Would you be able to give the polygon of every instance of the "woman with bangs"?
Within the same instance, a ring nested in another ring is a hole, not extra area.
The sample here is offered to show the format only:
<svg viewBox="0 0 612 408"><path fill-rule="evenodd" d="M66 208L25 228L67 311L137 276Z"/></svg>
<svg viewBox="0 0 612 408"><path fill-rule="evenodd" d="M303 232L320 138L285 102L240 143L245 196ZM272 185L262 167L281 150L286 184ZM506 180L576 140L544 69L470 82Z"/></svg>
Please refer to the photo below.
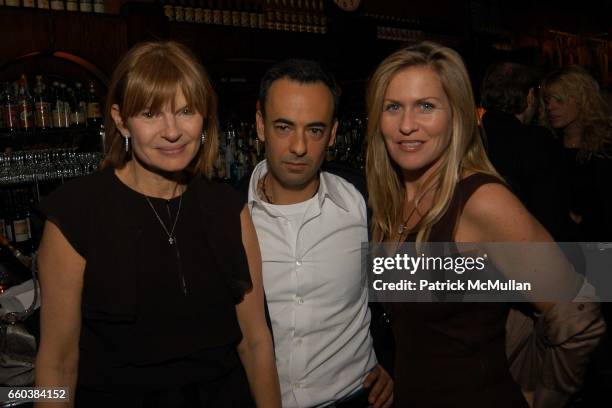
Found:
<svg viewBox="0 0 612 408"><path fill-rule="evenodd" d="M570 216L573 222L571 234L572 240L583 242L612 240L612 190L609 186L612 175L612 113L601 93L595 79L584 69L578 66L571 66L550 73L544 80L542 86L543 105L545 109L542 119L545 125L553 130L561 138L564 147L566 172L570 191Z"/></svg>
<svg viewBox="0 0 612 408"><path fill-rule="evenodd" d="M367 97L369 119L366 169L370 205L372 209L372 238L378 243L424 242L550 242L552 238L508 189L487 158L478 130L474 99L468 75L461 58L455 51L434 43L424 42L400 50L389 56L378 66L369 83ZM509 307L507 303L387 303L396 346L394 370L396 406L404 407L527 407L527 402L511 375L506 355L505 328ZM535 303L535 309L542 313L550 309L551 303Z"/></svg>
<svg viewBox="0 0 612 408"><path fill-rule="evenodd" d="M135 45L120 62L113 75L106 104L106 157L99 172L67 183L45 200L41 207L47 218L38 257L42 295L41 316L41 342L36 362L36 386L69 386L71 406L94 407L245 407L252 406L279 407L280 399L271 338L265 322L260 257L256 234L244 202L229 187L209 181L218 146L217 99L207 74L188 49L172 41Z"/></svg>

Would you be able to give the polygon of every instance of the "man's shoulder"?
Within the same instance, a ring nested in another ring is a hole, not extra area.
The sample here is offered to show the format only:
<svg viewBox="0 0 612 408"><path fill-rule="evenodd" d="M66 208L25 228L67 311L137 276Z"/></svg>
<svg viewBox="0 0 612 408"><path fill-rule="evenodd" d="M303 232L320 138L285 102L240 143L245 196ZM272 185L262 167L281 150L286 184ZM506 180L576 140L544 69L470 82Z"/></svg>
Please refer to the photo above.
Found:
<svg viewBox="0 0 612 408"><path fill-rule="evenodd" d="M355 185L343 177L326 171L324 171L320 174L325 178L328 188L331 187L344 198L348 197L351 199L364 200L363 194L359 191Z"/></svg>
<svg viewBox="0 0 612 408"><path fill-rule="evenodd" d="M339 163L325 163L322 169L324 173L335 176L345 183L348 183L352 186L362 195L365 200L367 200L367 185L364 171Z"/></svg>

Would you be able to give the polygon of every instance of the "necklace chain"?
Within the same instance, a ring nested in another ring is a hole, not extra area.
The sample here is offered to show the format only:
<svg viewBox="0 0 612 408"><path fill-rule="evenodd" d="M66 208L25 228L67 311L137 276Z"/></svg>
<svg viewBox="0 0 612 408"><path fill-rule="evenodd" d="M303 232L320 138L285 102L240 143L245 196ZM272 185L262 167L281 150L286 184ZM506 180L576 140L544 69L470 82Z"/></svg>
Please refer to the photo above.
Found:
<svg viewBox="0 0 612 408"><path fill-rule="evenodd" d="M156 210L153 205L149 198L150 197L145 196L145 198L151 208L164 231L167 235L169 244L172 245L176 242L176 237L174 236L174 232L179 216L181 208L182 200L182 193L179 198L179 202L177 212L173 222L171 230L169 231Z"/></svg>
<svg viewBox="0 0 612 408"><path fill-rule="evenodd" d="M266 173L262 180L261 185L261 192L263 193L264 197L269 204L275 204L274 202L269 196L266 190L266 183L269 173ZM317 179L317 187L315 191L315 195L318 191L318 189L320 185L320 179Z"/></svg>
<svg viewBox="0 0 612 408"><path fill-rule="evenodd" d="M274 204L274 203L268 195L266 189L266 181L269 173L266 173L263 179L261 189L262 187L262 192L266 200L269 204Z"/></svg>

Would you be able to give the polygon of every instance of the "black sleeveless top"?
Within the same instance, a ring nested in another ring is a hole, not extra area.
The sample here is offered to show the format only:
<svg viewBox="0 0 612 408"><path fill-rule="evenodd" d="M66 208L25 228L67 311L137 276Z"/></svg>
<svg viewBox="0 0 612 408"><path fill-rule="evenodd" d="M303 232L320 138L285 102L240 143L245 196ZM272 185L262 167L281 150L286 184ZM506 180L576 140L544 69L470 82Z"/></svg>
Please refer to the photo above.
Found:
<svg viewBox="0 0 612 408"><path fill-rule="evenodd" d="M519 388L513 381L510 374L505 352L505 325L508 312L507 303L450 303L398 303L388 304L392 320L392 327L396 346L394 399L397 407L425 407L429 408L444 407L528 407ZM454 195L444 216L432 227L429 242L454 242L455 227L467 200L481 185L489 183L501 183L500 179L487 175L476 173L462 180L457 184ZM416 240L416 234L412 234L405 240L409 242Z"/></svg>
<svg viewBox="0 0 612 408"><path fill-rule="evenodd" d="M57 225L71 245L86 261L82 294L82 323L80 336L79 385L93 388L126 387L147 388L172 387L213 380L240 364L235 347L242 337L235 311L235 304L252 285L241 237L240 214L245 201L228 186L212 183L201 177L193 178L183 196L168 200L149 198L169 231L182 201L175 229L176 243L170 246L167 235L144 196L125 185L116 176L111 168L94 174L77 179L65 184L43 201L41 208L51 222Z"/></svg>

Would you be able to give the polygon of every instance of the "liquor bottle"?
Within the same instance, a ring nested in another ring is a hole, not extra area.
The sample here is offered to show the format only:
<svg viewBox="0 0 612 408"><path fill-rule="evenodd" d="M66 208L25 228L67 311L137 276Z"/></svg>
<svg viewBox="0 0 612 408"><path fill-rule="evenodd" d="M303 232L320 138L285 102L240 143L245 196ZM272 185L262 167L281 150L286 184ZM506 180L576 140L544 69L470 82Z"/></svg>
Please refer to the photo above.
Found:
<svg viewBox="0 0 612 408"><path fill-rule="evenodd" d="M195 0L194 3L194 22L199 24L203 23L203 22L204 0Z"/></svg>
<svg viewBox="0 0 612 408"><path fill-rule="evenodd" d="M74 90L72 87L66 86L66 97L67 103L65 104L67 113L69 117L68 122L70 127L76 127L77 119L77 111L76 98Z"/></svg>
<svg viewBox="0 0 612 408"><path fill-rule="evenodd" d="M19 117L18 108L15 95L13 86L9 83L5 83L2 104L3 109L4 125L6 129L10 132L15 131L19 129Z"/></svg>
<svg viewBox="0 0 612 408"><path fill-rule="evenodd" d="M307 31L306 24L306 15L305 10L303 6L303 0L297 0L296 8L298 23L298 32L305 32Z"/></svg>
<svg viewBox="0 0 612 408"><path fill-rule="evenodd" d="M182 0L178 0L174 7L174 21L179 22L184 22L184 9L183 5L184 1Z"/></svg>
<svg viewBox="0 0 612 408"><path fill-rule="evenodd" d="M212 0L207 0L206 5L203 10L203 23L206 24L212 24L213 22L213 18L212 9L213 5L212 4ZM206 0L201 0L202 2Z"/></svg>
<svg viewBox="0 0 612 408"><path fill-rule="evenodd" d="M249 27L250 25L250 12L251 6L250 6L248 1L242 1L242 3L238 2L238 4L240 15L240 26L243 27Z"/></svg>
<svg viewBox="0 0 612 408"><path fill-rule="evenodd" d="M236 136L234 128L232 123L228 122L226 133L225 163L226 167L225 171L228 181L235 179L235 163L236 141Z"/></svg>
<svg viewBox="0 0 612 408"><path fill-rule="evenodd" d="M75 84L74 99L75 97L74 106L74 125L77 127L85 127L87 123L87 105L86 98L84 94L84 91L80 82L76 82Z"/></svg>
<svg viewBox="0 0 612 408"><path fill-rule="evenodd" d="M258 26L258 20L257 5L253 4L252 4L249 10L248 14L249 20L249 24L248 24L250 28L257 28Z"/></svg>
<svg viewBox="0 0 612 408"><path fill-rule="evenodd" d="M32 257L24 255L19 249L12 245L10 240L4 235L0 233L0 260L2 264L2 268L0 268L0 295L13 286L17 285L31 279L32 275L31 269L32 265Z"/></svg>
<svg viewBox="0 0 612 408"><path fill-rule="evenodd" d="M3 245L9 244L12 239L12 229L10 225L12 223L7 219L9 207L8 203L7 198L8 191L4 190L0 190L0 240L4 239L6 243Z"/></svg>
<svg viewBox="0 0 612 408"><path fill-rule="evenodd" d="M50 5L52 10L64 10L64 4L63 0L51 0Z"/></svg>
<svg viewBox="0 0 612 408"><path fill-rule="evenodd" d="M0 88L0 129L6 129L4 118L4 87Z"/></svg>
<svg viewBox="0 0 612 408"><path fill-rule="evenodd" d="M76 0L65 0L65 7L67 11L78 11L78 4Z"/></svg>
<svg viewBox="0 0 612 408"><path fill-rule="evenodd" d="M64 102L61 98L59 82L55 80L52 85L51 98L52 103L51 112L51 123L54 128L62 128L62 115L64 107Z"/></svg>
<svg viewBox="0 0 612 408"><path fill-rule="evenodd" d="M20 1L18 0L5 0L5 4L6 6L15 7L20 7Z"/></svg>
<svg viewBox="0 0 612 408"><path fill-rule="evenodd" d="M218 25L222 25L223 23L222 12L221 7L220 0L215 1L217 2L212 2L211 10L212 9L213 24Z"/></svg>
<svg viewBox="0 0 612 408"><path fill-rule="evenodd" d="M69 100L69 96L66 85L65 83L60 83L60 90L61 98L63 103L61 107L60 116L61 125L66 128L70 127L71 123L71 108Z"/></svg>
<svg viewBox="0 0 612 408"><path fill-rule="evenodd" d="M327 17L325 13L325 9L324 5L323 0L319 0L319 11L318 9L319 15L319 22L320 26L319 30L321 34L325 34L327 31Z"/></svg>
<svg viewBox="0 0 612 408"><path fill-rule="evenodd" d="M299 31L299 12L297 8L294 0L290 0L289 2L290 24L290 31L296 32Z"/></svg>
<svg viewBox="0 0 612 408"><path fill-rule="evenodd" d="M263 29L267 28L266 23L266 15L265 17L263 2L261 2L256 6L257 24L257 28L262 29Z"/></svg>
<svg viewBox="0 0 612 408"><path fill-rule="evenodd" d="M35 0L23 0L23 7L26 8L34 8L36 7Z"/></svg>
<svg viewBox="0 0 612 408"><path fill-rule="evenodd" d="M13 196L14 214L12 222L14 241L14 247L24 254L31 254L33 250L30 217L28 197L27 198L28 190L26 189L18 189L13 191Z"/></svg>
<svg viewBox="0 0 612 408"><path fill-rule="evenodd" d="M19 90L17 102L18 108L19 118L19 122L21 129L28 131L29 130L33 130L34 126L33 104L31 96L29 92L27 80L25 74L22 74L19 83Z"/></svg>
<svg viewBox="0 0 612 408"><path fill-rule="evenodd" d="M37 8L42 9L50 9L50 5L49 0L37 0Z"/></svg>
<svg viewBox="0 0 612 408"><path fill-rule="evenodd" d="M314 26L313 11L310 5L311 4L311 0L305 0L305 4L304 11L305 18L306 32L310 33L314 32Z"/></svg>
<svg viewBox="0 0 612 408"><path fill-rule="evenodd" d="M80 12L90 13L93 12L93 5L92 0L80 0L79 3L79 8Z"/></svg>
<svg viewBox="0 0 612 408"><path fill-rule="evenodd" d="M95 13L104 13L106 12L105 8L105 4L104 0L94 0L93 8Z"/></svg>
<svg viewBox="0 0 612 408"><path fill-rule="evenodd" d="M190 22L190 23L194 22L194 7L193 0L185 0L184 11L185 22Z"/></svg>
<svg viewBox="0 0 612 408"><path fill-rule="evenodd" d="M101 110L100 103L96 95L95 87L93 82L90 82L89 87L88 99L87 104L87 127L100 127L102 124L102 115Z"/></svg>
<svg viewBox="0 0 612 408"><path fill-rule="evenodd" d="M51 127L51 108L46 91L46 87L44 84L43 79L41 75L36 75L36 85L34 91L34 96L35 124L38 129L47 129Z"/></svg>
<svg viewBox="0 0 612 408"><path fill-rule="evenodd" d="M23 275L26 279L32 275L29 271L32 265L32 257L25 255L11 244L11 241L5 236L0 235L0 254L5 264L9 256L13 258L17 264L21 265L27 269L22 269L19 274ZM6 278L4 275L1 283L0 281L0 294L4 292L7 289L6 284Z"/></svg>
<svg viewBox="0 0 612 408"><path fill-rule="evenodd" d="M220 2L222 5L220 6L222 15L222 24L226 26L230 26L232 22L231 5L229 0L224 1L223 4L220 0L219 4Z"/></svg>
<svg viewBox="0 0 612 408"><path fill-rule="evenodd" d="M231 10L232 16L232 21L231 25L235 27L240 27L241 25L241 19L240 4L238 0L234 2L234 6Z"/></svg>
<svg viewBox="0 0 612 408"><path fill-rule="evenodd" d="M273 7L272 0L266 0L264 10L266 22L266 28L271 30L276 28L275 27L275 11Z"/></svg>
<svg viewBox="0 0 612 408"><path fill-rule="evenodd" d="M282 14L282 29L285 31L290 31L291 27L291 11L288 5L288 4L287 0L282 0L281 4Z"/></svg>
<svg viewBox="0 0 612 408"><path fill-rule="evenodd" d="M315 2L318 0L312 0L311 14L312 18L312 32L317 34L321 32L320 25L320 15L318 11L317 3Z"/></svg>
<svg viewBox="0 0 612 408"><path fill-rule="evenodd" d="M175 17L174 12L174 1L172 0L166 0L163 5L164 13L165 16L168 21L174 21Z"/></svg>

